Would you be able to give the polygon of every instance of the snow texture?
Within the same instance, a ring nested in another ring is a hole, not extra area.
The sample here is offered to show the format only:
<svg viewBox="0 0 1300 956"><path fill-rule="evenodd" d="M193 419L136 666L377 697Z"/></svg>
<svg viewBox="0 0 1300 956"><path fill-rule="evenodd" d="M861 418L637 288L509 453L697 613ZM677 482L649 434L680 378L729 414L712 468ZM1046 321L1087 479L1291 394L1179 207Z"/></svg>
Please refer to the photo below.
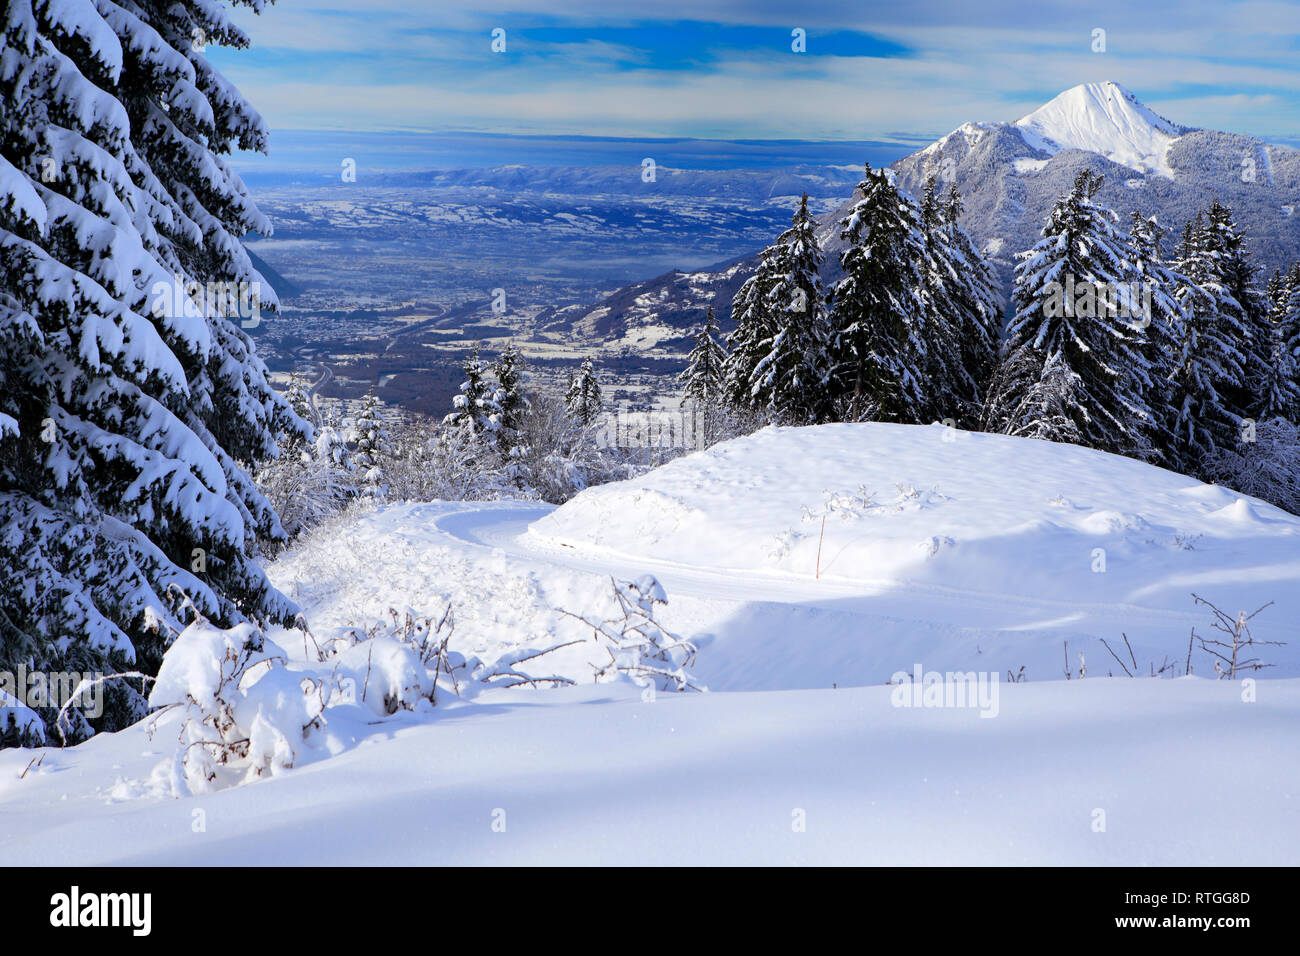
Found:
<svg viewBox="0 0 1300 956"><path fill-rule="evenodd" d="M1174 176L1167 159L1168 148L1185 130L1142 105L1133 94L1117 83L1107 81L1075 85L1015 123L1027 144L1033 149L1053 154L1065 149L1076 149L1098 153L1119 164L1143 173L1157 173L1172 180ZM1026 171L1018 165L1017 172Z"/></svg>

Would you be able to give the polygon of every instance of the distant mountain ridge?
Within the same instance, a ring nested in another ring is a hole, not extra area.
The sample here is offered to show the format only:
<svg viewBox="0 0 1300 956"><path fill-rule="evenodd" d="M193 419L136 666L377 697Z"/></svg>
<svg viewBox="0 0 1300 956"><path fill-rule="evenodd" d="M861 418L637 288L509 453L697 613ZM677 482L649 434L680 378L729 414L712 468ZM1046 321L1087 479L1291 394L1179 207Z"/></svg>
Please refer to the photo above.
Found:
<svg viewBox="0 0 1300 956"><path fill-rule="evenodd" d="M798 196L803 192L822 197L838 196L858 182L860 170L842 166L800 166L755 170L691 170L658 165L649 170L641 165L571 166L539 166L509 165L488 168L473 168L381 173L370 176L368 182L375 186L426 186L436 188L475 188L540 193L640 196L647 195L672 196L677 195L731 197L760 200L783 196Z"/></svg>
<svg viewBox="0 0 1300 956"><path fill-rule="evenodd" d="M1152 111L1118 83L1103 82L1078 85L1014 122L966 124L889 167L898 186L918 197L929 175L957 185L966 207L961 223L992 262L1009 295L1015 253L1033 245L1052 206L1084 166L1105 177L1097 200L1120 213L1124 230L1131 210L1156 216L1169 231L1163 251L1170 256L1184 222L1217 198L1231 208L1262 271L1261 283L1274 268L1285 268L1300 255L1300 150L1268 144L1253 137L1179 125ZM554 330L569 329L601 338L674 340L699 322L704 308L711 304L729 329L730 297L756 265L756 255L694 273L671 273L621 289L594 306L574 306L544 315ZM818 237L828 255L824 282L838 277L839 222L859 198L855 192L841 206L819 217Z"/></svg>

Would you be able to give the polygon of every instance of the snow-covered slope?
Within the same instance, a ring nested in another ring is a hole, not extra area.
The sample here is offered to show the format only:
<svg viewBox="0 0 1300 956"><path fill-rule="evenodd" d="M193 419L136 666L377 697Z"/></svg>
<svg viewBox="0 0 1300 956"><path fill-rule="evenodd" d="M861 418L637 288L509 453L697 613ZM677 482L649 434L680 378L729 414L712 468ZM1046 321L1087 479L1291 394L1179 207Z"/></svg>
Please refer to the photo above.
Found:
<svg viewBox="0 0 1300 956"><path fill-rule="evenodd" d="M1155 172L1173 179L1166 155L1172 142L1186 130L1160 116L1140 102L1131 92L1113 81L1082 84L1067 90L1015 123L1026 142L1033 149L1054 154L1062 149L1077 149L1096 153L1141 173Z"/></svg>
<svg viewBox="0 0 1300 956"><path fill-rule="evenodd" d="M866 424L768 430L686 457L636 480L593 489L558 509L536 502L401 504L362 510L314 535L269 568L273 581L302 604L320 645L393 612L456 613L451 649L492 669L561 642L566 647L526 666L577 682L560 689L461 686L390 715L365 693L389 682L382 637L322 662L300 633L270 635L291 658L271 689L292 699L298 674L353 674L362 694L324 709L325 727L302 745L294 766L256 782L174 799L157 773L174 762L180 713L69 749L0 750L0 865L113 863L436 864L527 863L1288 864L1300 853L1294 798L1300 783L1300 643L1292 633L1300 606L1300 520L1257 501L1126 459L1065 445L925 427ZM647 695L624 679L592 685L594 666L610 658L578 616L607 618L611 581L654 573L669 597L659 619L700 648L694 669L710 692ZM1276 601L1251 624L1256 638L1290 642L1250 650L1277 668L1217 681L1209 654L1187 645L1191 629L1214 635L1193 590L1234 614ZM965 705L918 705L909 679L919 666L926 676L976 675L991 696ZM1166 665L1163 680L1128 680Z"/></svg>
<svg viewBox="0 0 1300 956"><path fill-rule="evenodd" d="M1124 630L1155 656L1185 657L1190 625L1205 616L1194 607L1192 592L1236 612L1278 602L1258 619L1261 631L1283 638L1300 612L1300 520L1266 503L1126 458L1074 446L943 428L872 423L768 430L683 458L635 480L589 489L532 526L530 536L541 543L676 566L729 570L776 595L796 581L809 602L820 589L826 601L869 593L898 615L1024 632L1025 642L1054 644L1058 661L1062 638L1104 653L1097 638L1115 641ZM1286 674L1300 674L1300 645L1293 643L1274 658Z"/></svg>
<svg viewBox="0 0 1300 956"><path fill-rule="evenodd" d="M43 764L20 779L32 753L0 750L0 865L298 865L321 866L854 864L859 865L1293 865L1300 854L1295 808L1300 766L1293 758L1300 719L1300 681L1274 681L1255 704L1243 705L1236 686L1205 680L1089 681L1003 685L998 719L983 719L971 709L904 709L891 706L891 687L664 696L649 704L624 687L496 692L481 704L450 707L422 720L405 713L376 725L363 746L263 782L182 800L136 798L127 783L161 758L172 728L164 726L150 743L138 731L97 738L69 752L49 751Z"/></svg>

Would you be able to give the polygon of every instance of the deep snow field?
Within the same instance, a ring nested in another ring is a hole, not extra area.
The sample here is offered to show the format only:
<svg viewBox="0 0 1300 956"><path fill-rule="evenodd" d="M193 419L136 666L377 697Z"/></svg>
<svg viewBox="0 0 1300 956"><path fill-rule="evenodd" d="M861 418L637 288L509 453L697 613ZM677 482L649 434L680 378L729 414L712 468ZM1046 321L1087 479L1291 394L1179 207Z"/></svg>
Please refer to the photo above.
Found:
<svg viewBox="0 0 1300 956"><path fill-rule="evenodd" d="M273 582L302 605L317 643L408 609L436 619L453 607L452 648L489 674L556 643L577 642L522 665L531 676L571 679L572 687L486 687L463 674L456 689L391 714L352 702L326 708L325 725L298 748L294 767L259 780L178 797L168 783L178 715L61 751L0 750L0 864L84 863L465 864L484 863L1295 864L1300 858L1300 520L1259 501L1126 459L1065 445L928 427L869 424L769 430L686 457L632 481L590 489L559 509L534 502L401 504L361 510L322 529L268 568ZM707 693L647 693L627 678L592 680L609 655L578 617L606 619L614 606L611 583L653 574L668 597L657 619L699 648L692 672ZM1288 642L1251 651L1273 667L1237 680L1216 680L1213 658L1188 639L1219 636L1193 591L1233 615L1275 602L1250 623L1255 639ZM885 684L915 670L980 674L985 697L960 706L927 706L923 687ZM374 652L363 642L323 665L299 632L273 632L295 675L374 667ZM1165 667L1165 677L1129 679L1101 639L1138 675Z"/></svg>

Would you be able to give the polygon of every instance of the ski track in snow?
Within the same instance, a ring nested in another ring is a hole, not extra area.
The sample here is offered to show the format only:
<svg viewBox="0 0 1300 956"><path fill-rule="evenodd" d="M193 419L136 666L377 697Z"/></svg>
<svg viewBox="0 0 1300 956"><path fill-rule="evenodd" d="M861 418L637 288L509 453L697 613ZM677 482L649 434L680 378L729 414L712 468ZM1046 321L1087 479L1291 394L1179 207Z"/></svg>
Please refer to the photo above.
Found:
<svg viewBox="0 0 1300 956"><path fill-rule="evenodd" d="M688 595L701 598L800 604L814 604L831 600L858 599L859 610L887 608L895 611L910 609L925 619L935 619L937 612L953 623L970 623L973 614L990 626L1021 628L1038 621L1054 621L1063 619L1132 620L1147 617L1164 621L1201 621L1204 615L1111 603L1067 602L1018 594L968 590L932 584L914 585L892 581L849 581L789 573L701 567L626 554L592 546L581 548L553 544L529 534L529 525L554 509L543 507L515 511L467 509L438 517L437 528L463 543L505 553L509 556L574 571L630 578L646 573L654 574L671 595Z"/></svg>

